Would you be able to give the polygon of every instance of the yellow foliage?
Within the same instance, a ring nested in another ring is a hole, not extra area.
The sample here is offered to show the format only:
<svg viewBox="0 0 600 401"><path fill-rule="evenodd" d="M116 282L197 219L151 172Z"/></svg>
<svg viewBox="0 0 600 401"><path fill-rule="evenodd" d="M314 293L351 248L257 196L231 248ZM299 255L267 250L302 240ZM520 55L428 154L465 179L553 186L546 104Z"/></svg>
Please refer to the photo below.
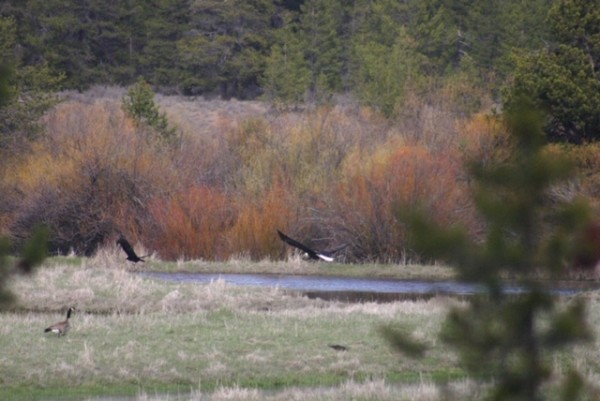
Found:
<svg viewBox="0 0 600 401"><path fill-rule="evenodd" d="M459 136L458 146L465 159L470 161L475 160L485 163L488 161L500 161L505 160L509 157L513 150L506 127L499 117L479 112L466 121L461 121L458 128Z"/></svg>
<svg viewBox="0 0 600 401"><path fill-rule="evenodd" d="M59 187L70 186L76 183L71 180L65 179L68 177L75 178L78 167L74 160L60 156L50 154L45 144L35 143L31 146L31 151L27 156L20 160L14 168L8 169L3 178L4 183L12 187L18 187L20 192L27 193L32 193L43 184L44 185Z"/></svg>
<svg viewBox="0 0 600 401"><path fill-rule="evenodd" d="M244 118L211 110L210 130L204 126L193 132L191 118L180 149L165 148L154 142L151 136L125 116L118 101L105 99L87 102L67 101L56 106L44 119L47 136L32 145L30 154L22 157L1 179L2 188L10 188L11 214L0 216L3 224L20 227L38 217L51 220L65 240L100 229L96 241L104 241L121 232L167 259L190 258L221 259L236 255L247 255L254 259L281 256L283 248L275 233L277 229L328 239L333 243L349 243L348 252L358 258L398 260L402 253L405 234L395 212L399 205L424 204L441 224L450 224L460 219L470 222L471 216L463 212L469 206L468 191L460 180L463 173L456 138L442 129L450 117L441 124L428 124L437 114L422 113L423 131L402 134L411 124L396 127L368 108L321 107L300 113L293 112ZM494 157L505 150L502 125L479 114L461 126L459 138L463 154L475 157Z"/></svg>
<svg viewBox="0 0 600 401"><path fill-rule="evenodd" d="M14 203L20 197L13 220L13 231L20 236L28 229L31 221L42 221L51 226L54 244L60 248L63 241L69 242L74 238L90 237L80 241L102 241L106 236L115 235L120 231L129 234L138 232L146 202L153 193L173 191L176 186L175 169L172 158L148 141L146 136L125 117L118 104L100 101L89 104L68 101L58 105L45 116L46 137L31 145L30 154L21 158L20 162L3 177L3 184L10 189ZM71 244L63 244L87 252L95 247L93 243Z"/></svg>

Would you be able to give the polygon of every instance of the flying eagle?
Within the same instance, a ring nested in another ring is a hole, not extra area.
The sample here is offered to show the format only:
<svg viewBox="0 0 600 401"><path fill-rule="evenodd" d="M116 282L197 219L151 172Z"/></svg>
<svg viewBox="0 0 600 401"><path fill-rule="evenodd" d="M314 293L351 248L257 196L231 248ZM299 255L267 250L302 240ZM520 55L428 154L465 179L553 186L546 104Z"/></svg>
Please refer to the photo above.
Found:
<svg viewBox="0 0 600 401"><path fill-rule="evenodd" d="M279 237L285 242L290 245L299 249L304 252L304 256L309 259L316 260L321 260L329 262L334 262L334 254L343 249L348 245L343 245L335 249L327 251L320 251L314 250L303 244L285 235L281 231L277 230Z"/></svg>
<svg viewBox="0 0 600 401"><path fill-rule="evenodd" d="M146 257L144 256L140 257L136 254L131 245L125 238L122 234L116 242L119 246L120 245L123 250L127 255L127 260L128 260L135 263L140 262L144 262L143 257Z"/></svg>

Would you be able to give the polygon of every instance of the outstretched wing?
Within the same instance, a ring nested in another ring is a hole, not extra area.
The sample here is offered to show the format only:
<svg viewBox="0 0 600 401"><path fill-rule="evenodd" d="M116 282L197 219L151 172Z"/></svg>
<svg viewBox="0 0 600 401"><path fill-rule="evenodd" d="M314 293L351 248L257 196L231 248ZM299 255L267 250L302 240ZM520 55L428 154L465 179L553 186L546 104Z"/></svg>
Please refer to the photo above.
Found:
<svg viewBox="0 0 600 401"><path fill-rule="evenodd" d="M287 236L281 232L282 231L277 230L279 236L284 242L305 252L310 256L308 257L315 259L319 259L320 257L317 252L316 252L305 245Z"/></svg>
<svg viewBox="0 0 600 401"><path fill-rule="evenodd" d="M123 250L127 255L128 256L128 260L133 260L138 261L136 260L141 260L137 255L130 244L124 237L120 237L117 241L117 244L120 245Z"/></svg>
<svg viewBox="0 0 600 401"><path fill-rule="evenodd" d="M338 252L342 250L348 246L348 244L344 244L336 248L330 250L324 251L321 253L323 254L331 257Z"/></svg>

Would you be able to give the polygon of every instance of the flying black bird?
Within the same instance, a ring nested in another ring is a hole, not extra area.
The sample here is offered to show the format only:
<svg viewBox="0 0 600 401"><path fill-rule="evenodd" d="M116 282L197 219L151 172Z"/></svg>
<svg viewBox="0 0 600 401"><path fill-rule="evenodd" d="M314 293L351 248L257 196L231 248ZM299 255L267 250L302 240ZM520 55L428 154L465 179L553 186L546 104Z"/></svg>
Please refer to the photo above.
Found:
<svg viewBox="0 0 600 401"><path fill-rule="evenodd" d="M337 344L328 344L329 347L337 351L347 351L349 348L346 346L341 345Z"/></svg>
<svg viewBox="0 0 600 401"><path fill-rule="evenodd" d="M131 245L125 238L122 234L116 242L119 246L120 245L123 250L127 255L127 260L134 262L134 263L139 262L144 262L143 257L140 257L136 254Z"/></svg>
<svg viewBox="0 0 600 401"><path fill-rule="evenodd" d="M306 258L316 260L321 260L325 261L330 262L334 261L334 254L339 251L346 247L348 245L344 245L335 249L327 251L320 251L314 250L299 242L285 235L281 231L277 230L279 237L286 243L303 251Z"/></svg>

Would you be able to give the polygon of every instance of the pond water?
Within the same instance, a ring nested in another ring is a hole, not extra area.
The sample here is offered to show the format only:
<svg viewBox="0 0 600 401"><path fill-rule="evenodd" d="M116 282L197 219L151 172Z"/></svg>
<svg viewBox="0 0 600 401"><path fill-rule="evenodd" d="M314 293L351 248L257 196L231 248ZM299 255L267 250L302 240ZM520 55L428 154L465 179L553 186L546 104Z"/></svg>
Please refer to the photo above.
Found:
<svg viewBox="0 0 600 401"><path fill-rule="evenodd" d="M382 294L381 298L389 298L394 295L430 296L441 295L455 295L462 296L471 295L483 292L483 287L473 284L463 283L455 281L400 280L394 279L380 279L353 277L294 275L254 274L181 273L143 272L142 275L157 279L176 282L188 282L207 283L217 280L222 280L233 285L248 286L273 287L304 292L314 296L330 294L325 297L332 297L335 293L346 294L356 293L363 294ZM573 295L580 292L595 289L589 286L581 287L566 285L556 287L551 291L557 295ZM523 288L515 284L505 284L504 291L509 294L517 294L523 292Z"/></svg>

